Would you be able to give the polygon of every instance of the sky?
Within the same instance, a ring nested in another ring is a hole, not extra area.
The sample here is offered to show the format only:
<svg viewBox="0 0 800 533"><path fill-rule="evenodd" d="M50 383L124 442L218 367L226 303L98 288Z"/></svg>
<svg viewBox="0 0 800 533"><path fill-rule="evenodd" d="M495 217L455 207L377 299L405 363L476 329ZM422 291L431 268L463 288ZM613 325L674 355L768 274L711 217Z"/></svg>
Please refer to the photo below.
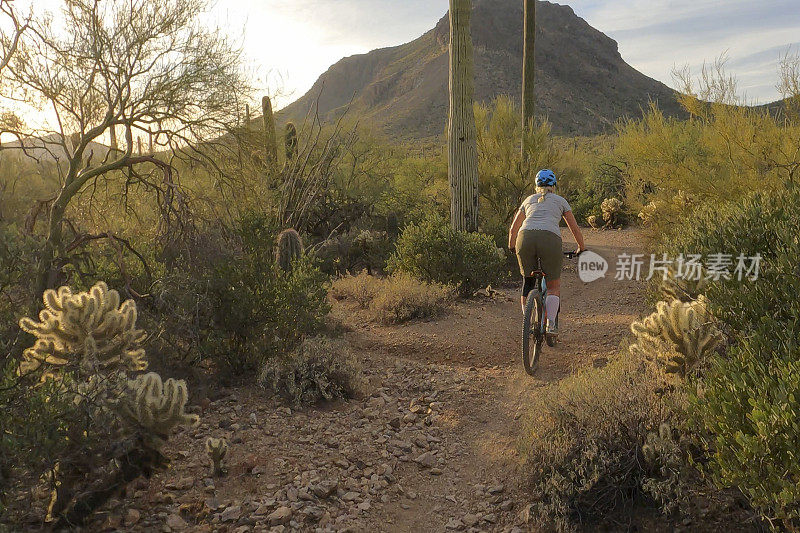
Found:
<svg viewBox="0 0 800 533"><path fill-rule="evenodd" d="M590 24L617 41L622 57L636 69L671 86L676 86L671 74L674 67L690 66L694 71L724 55L728 58L727 69L738 78L740 94L752 103L764 103L778 99L778 59L789 50L800 54L800 0L561 0ZM412 40L431 28L447 12L448 0L219 0L214 11L215 19L242 39L251 65L266 65L257 70L260 80L267 80L270 90L283 89L277 103L284 105L305 93L321 73L342 57Z"/></svg>
<svg viewBox="0 0 800 533"><path fill-rule="evenodd" d="M623 58L636 69L671 86L676 86L671 74L674 67L690 66L694 71L725 53L729 72L738 78L740 94L752 103L764 103L778 99L778 59L789 50L800 54L800 0L560 0L593 26L616 40ZM343 57L410 41L432 28L447 11L448 0L217 0L206 20L222 29L243 46L247 63L262 90L276 95L277 107L281 107L302 96L328 67ZM60 0L19 0L22 4L34 1L37 9L58 6Z"/></svg>

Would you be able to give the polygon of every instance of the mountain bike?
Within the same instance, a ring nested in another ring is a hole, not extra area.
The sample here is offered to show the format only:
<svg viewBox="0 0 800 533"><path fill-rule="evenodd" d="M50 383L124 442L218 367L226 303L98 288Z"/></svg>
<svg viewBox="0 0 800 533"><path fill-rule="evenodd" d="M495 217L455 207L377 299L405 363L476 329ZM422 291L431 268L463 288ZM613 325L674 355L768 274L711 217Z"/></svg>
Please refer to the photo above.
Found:
<svg viewBox="0 0 800 533"><path fill-rule="evenodd" d="M534 375L542 349L542 344L546 342L551 347L555 346L556 342L554 338L548 338L546 334L547 317L545 304L547 293L547 286L544 272L538 269L530 274L534 277L534 288L528 295L523 317L522 359L526 374ZM563 252L568 259L576 258L579 254L575 252ZM558 323L558 313L555 319L556 326Z"/></svg>

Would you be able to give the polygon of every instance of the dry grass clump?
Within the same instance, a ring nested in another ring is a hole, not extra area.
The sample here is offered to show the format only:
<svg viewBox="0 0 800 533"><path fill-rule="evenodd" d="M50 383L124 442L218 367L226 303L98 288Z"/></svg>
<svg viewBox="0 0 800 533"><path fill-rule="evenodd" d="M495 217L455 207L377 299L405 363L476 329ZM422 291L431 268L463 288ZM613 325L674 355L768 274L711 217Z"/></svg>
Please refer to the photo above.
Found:
<svg viewBox="0 0 800 533"><path fill-rule="evenodd" d="M538 515L552 528L561 531L572 531L578 523L599 518L655 486L661 488L662 462L674 462L675 457L661 457L654 453L643 456L643 445L648 442L648 435L673 418L684 400L664 386L663 376L653 367L628 355L623 356L602 369L591 369L547 387L533 397L522 448L530 475L533 503ZM670 487L680 487L680 480L670 480ZM660 495L650 494L658 500Z"/></svg>
<svg viewBox="0 0 800 533"><path fill-rule="evenodd" d="M355 301L362 309L368 309L373 320L386 324L400 323L416 318L435 316L446 310L454 296L454 291L445 285L433 282L424 282L404 273L398 273L386 278L377 278L364 272L355 276L351 275L341 278L333 283L330 293L335 299Z"/></svg>
<svg viewBox="0 0 800 533"><path fill-rule="evenodd" d="M370 304L381 288L383 280L369 274L363 270L359 275L347 275L338 279L333 282L329 291L330 295L337 300L350 300L356 302L361 308L365 309L369 308Z"/></svg>

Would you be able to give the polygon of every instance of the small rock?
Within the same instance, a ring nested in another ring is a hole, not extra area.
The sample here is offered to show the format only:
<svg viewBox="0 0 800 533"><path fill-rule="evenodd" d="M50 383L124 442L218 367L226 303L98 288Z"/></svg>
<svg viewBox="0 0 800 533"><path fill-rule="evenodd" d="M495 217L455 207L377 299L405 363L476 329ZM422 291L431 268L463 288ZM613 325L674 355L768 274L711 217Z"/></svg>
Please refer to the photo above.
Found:
<svg viewBox="0 0 800 533"><path fill-rule="evenodd" d="M500 505L500 509L503 511L510 511L512 510L514 506L514 502L511 500L504 500Z"/></svg>
<svg viewBox="0 0 800 533"><path fill-rule="evenodd" d="M436 457L430 452L425 452L414 459L415 462L423 468L431 468L436 465L437 461Z"/></svg>
<svg viewBox="0 0 800 533"><path fill-rule="evenodd" d="M343 501L355 501L361 499L360 493L351 491L343 495L342 498Z"/></svg>
<svg viewBox="0 0 800 533"><path fill-rule="evenodd" d="M128 509L124 521L126 526L130 526L135 524L141 519L141 514L138 510L134 509Z"/></svg>
<svg viewBox="0 0 800 533"><path fill-rule="evenodd" d="M431 468L430 473L431 475L435 475L437 476L442 474L443 472L440 468L434 467L435 468Z"/></svg>
<svg viewBox="0 0 800 533"><path fill-rule="evenodd" d="M505 488L503 484L497 484L499 485L490 486L487 491L491 494L498 494L503 492Z"/></svg>
<svg viewBox="0 0 800 533"><path fill-rule="evenodd" d="M464 525L462 521L456 518L450 518L448 522L446 523L445 528L449 530L460 530L464 529Z"/></svg>
<svg viewBox="0 0 800 533"><path fill-rule="evenodd" d="M359 503L356 508L360 511L365 512L369 510L371 506L370 502L368 501L364 501L366 502Z"/></svg>
<svg viewBox="0 0 800 533"><path fill-rule="evenodd" d="M476 525L479 521L480 517L474 514L468 513L462 517L461 522L468 527L472 527Z"/></svg>
<svg viewBox="0 0 800 533"><path fill-rule="evenodd" d="M185 530L188 526L185 520L177 514L171 514L166 521L166 525L170 527L174 531L181 531Z"/></svg>
<svg viewBox="0 0 800 533"><path fill-rule="evenodd" d="M335 492L338 487L338 481L334 480L327 480L321 482L317 484L312 487L312 491L317 497L322 498L328 498Z"/></svg>
<svg viewBox="0 0 800 533"><path fill-rule="evenodd" d="M270 514L267 518L270 526L284 525L288 523L292 516L293 512L289 507L282 506Z"/></svg>
<svg viewBox="0 0 800 533"><path fill-rule="evenodd" d="M220 520L224 522L235 521L239 519L242 513L240 506L230 506L223 511L220 516Z"/></svg>

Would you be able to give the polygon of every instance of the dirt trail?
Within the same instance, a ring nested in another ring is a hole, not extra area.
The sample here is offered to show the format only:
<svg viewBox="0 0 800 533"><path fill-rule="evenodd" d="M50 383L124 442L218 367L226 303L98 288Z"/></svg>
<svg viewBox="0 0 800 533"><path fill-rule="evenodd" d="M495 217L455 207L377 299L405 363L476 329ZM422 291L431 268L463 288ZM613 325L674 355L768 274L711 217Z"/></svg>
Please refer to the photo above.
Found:
<svg viewBox="0 0 800 533"><path fill-rule="evenodd" d="M333 309L363 365L369 383L365 399L294 412L282 406L257 387L227 390L203 401L202 426L179 434L168 454L174 458L174 468L130 489L129 499L111 505L91 528L149 531L362 531L367 532L526 531L532 526L525 521L524 478L516 444L522 430L520 419L527 400L540 387L587 365L601 365L618 350L630 323L644 310L642 283L613 281L617 254L642 251L641 235L634 231L586 232L587 245L610 261L608 278L584 285L577 277L573 261L564 272L561 342L555 349L546 348L536 377L526 376L519 361L521 316L516 288L501 289L494 298L480 298L457 304L451 312L437 319L390 327L365 323L354 309L339 304ZM228 475L220 479L210 479L202 444L208 435L223 436L231 443Z"/></svg>
<svg viewBox="0 0 800 533"><path fill-rule="evenodd" d="M477 530L513 530L515 526L523 529L525 496L520 489L524 485L516 445L523 428L520 420L528 398L536 388L557 380L587 365L603 366L627 336L629 326L644 310L643 283L614 280L617 255L642 252L642 236L634 231L589 231L585 236L588 247L609 261L609 271L604 279L585 284L578 279L576 261L566 261L563 277L560 344L553 348L546 348L535 377L527 376L522 369L520 358L521 314L518 289L502 289L492 298L480 298L459 304L448 316L436 320L417 322L401 327L366 325L355 326L348 336L354 347L378 357L408 359L451 369L453 376L445 391L445 418L451 422L442 447L454 451L442 476L430 476L424 471L410 469L408 482L420 495L412 503L387 505L383 510L387 531L436 531L471 528L474 516L496 515L497 521L478 520ZM503 485L503 492L498 495L487 493L488 488ZM565 249L570 249L571 235L564 233ZM360 322L357 317L350 317L349 324Z"/></svg>

